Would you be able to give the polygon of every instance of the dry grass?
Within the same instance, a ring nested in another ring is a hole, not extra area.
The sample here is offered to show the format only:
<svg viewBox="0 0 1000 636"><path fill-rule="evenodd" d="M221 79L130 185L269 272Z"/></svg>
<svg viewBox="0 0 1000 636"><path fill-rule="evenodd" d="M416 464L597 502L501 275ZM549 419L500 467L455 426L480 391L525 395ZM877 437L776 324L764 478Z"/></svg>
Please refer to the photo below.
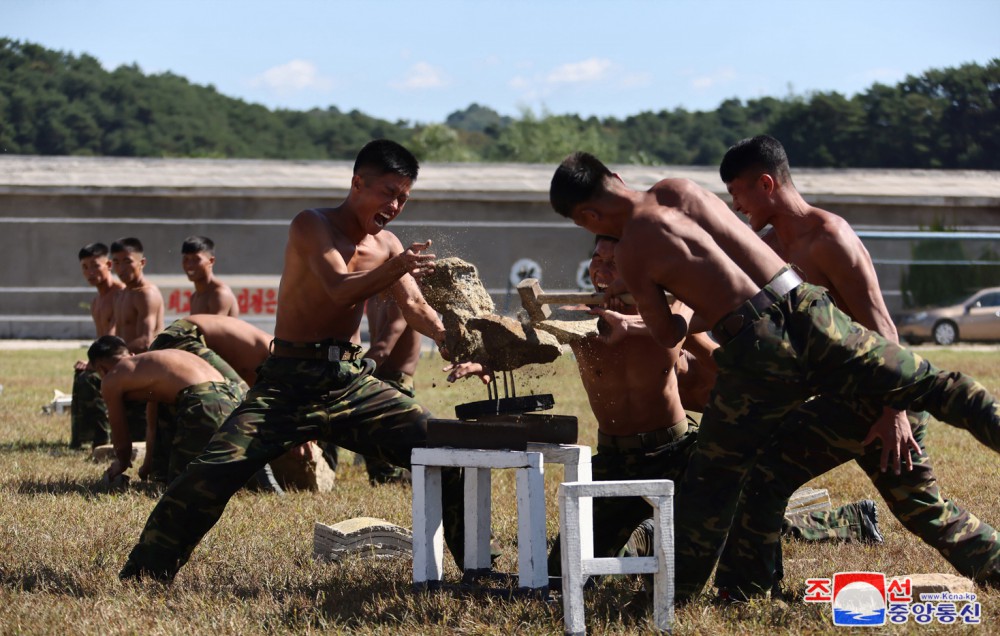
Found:
<svg viewBox="0 0 1000 636"><path fill-rule="evenodd" d="M561 604L536 600L502 600L488 596L412 595L408 561L316 564L311 561L312 524L316 520L331 523L362 514L410 526L410 489L399 486L370 488L362 470L343 460L335 492L324 494L292 493L284 498L240 492L172 586L120 584L116 575L159 493L141 485L125 493L109 493L96 486L102 468L87 459L86 453L68 450L69 416L43 416L39 411L56 387L68 392L75 351L0 351L0 551L0 634L98 633L105 634L227 634L343 632L371 634L430 634L561 633ZM880 502L886 544L880 547L786 544L786 583L801 593L806 577L827 577L838 571L876 571L891 574L953 571L939 555L904 530ZM988 521L1000 524L1000 460L962 431L934 423L929 442L944 491ZM832 625L829 606L764 602L728 609L703 601L678 610L676 634L844 633ZM633 599L637 583L614 579L588 594L588 627L592 633L633 633L649 631L648 608ZM550 392L557 396L557 412L580 417L582 443L595 444L595 425L571 360L565 358L552 366L519 374L519 393ZM485 398L485 390L471 382L455 387L444 382L439 357L424 361L418 377L419 395L434 412L449 416L455 403ZM971 372L994 392L1000 392L1000 373L995 350L960 352L928 349L925 355L942 366ZM501 473L495 480L495 531L507 551L498 564L502 571L516 570L513 477ZM846 465L816 480L815 486L829 488L837 504L875 495L874 489L856 466ZM1000 619L1000 592L981 589L983 632L991 632ZM550 538L559 522L553 496L548 501ZM938 625L920 628L921 633L943 633L962 628ZM554 493L561 470L547 476L547 487ZM446 576L455 581L458 572L449 562Z"/></svg>

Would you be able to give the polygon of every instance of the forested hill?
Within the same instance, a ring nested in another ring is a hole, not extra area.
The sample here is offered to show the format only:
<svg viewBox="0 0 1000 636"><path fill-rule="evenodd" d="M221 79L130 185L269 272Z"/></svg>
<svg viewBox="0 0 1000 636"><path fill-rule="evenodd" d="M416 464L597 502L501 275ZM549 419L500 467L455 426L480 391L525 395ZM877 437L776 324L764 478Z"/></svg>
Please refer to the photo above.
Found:
<svg viewBox="0 0 1000 636"><path fill-rule="evenodd" d="M332 107L307 111L273 110L222 95L212 86L199 86L171 73L147 75L134 65L106 71L93 56L68 54L0 37L0 152L20 154L310 159L351 159L363 143L375 137L391 137L409 146L422 160L555 162L574 150L589 150L607 162L714 166L734 140L765 132L782 139L795 166L985 169L1000 170L1000 60L927 71L892 86L877 84L850 98L835 92L724 101L715 111L693 112L680 109L641 113L622 119L524 112L518 118L502 117L489 107L473 104L436 125L391 122Z"/></svg>

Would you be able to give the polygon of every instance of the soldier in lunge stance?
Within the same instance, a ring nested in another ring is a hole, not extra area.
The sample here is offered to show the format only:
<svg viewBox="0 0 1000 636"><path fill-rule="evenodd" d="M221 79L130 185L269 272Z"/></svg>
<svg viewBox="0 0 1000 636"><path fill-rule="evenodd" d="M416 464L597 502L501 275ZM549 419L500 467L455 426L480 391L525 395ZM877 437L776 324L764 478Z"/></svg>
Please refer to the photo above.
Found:
<svg viewBox="0 0 1000 636"><path fill-rule="evenodd" d="M720 555L734 517L742 481L760 449L777 433L787 415L815 394L847 395L899 409L927 410L937 418L971 429L1000 429L1000 404L979 384L965 375L940 370L911 351L854 322L834 305L826 291L805 282L715 195L687 180L665 179L646 191L633 190L592 155L575 152L560 165L552 180L549 197L555 210L591 232L619 237L615 255L623 283L607 290L613 296L627 289L635 298L642 318L659 344L670 349L689 332L689 320L672 312L662 291L668 291L694 311L693 332L710 327L720 347L714 355L719 371L711 401L701 421L698 442L679 487L676 502L676 563L678 599L684 600L700 593ZM883 441L896 461L914 442L908 430L891 430Z"/></svg>
<svg viewBox="0 0 1000 636"><path fill-rule="evenodd" d="M372 376L374 364L361 358L359 348L350 342L360 323L365 299L389 289L408 323L440 344L444 339L444 326L423 298L413 276L434 266L428 243L415 243L405 250L395 236L383 229L402 211L418 171L417 161L404 147L385 139L368 143L357 156L348 196L338 207L304 210L291 221L280 287L273 347L244 403L228 419L205 450L167 490L154 510L120 575L122 579L147 576L170 581L205 533L216 523L233 493L258 469L293 446L318 438L408 469L412 448L425 445L428 413L420 404ZM443 475L446 540L457 563L462 565L462 483L459 469Z"/></svg>
<svg viewBox="0 0 1000 636"><path fill-rule="evenodd" d="M981 582L1000 585L1000 544L996 530L942 495L924 447L928 414L898 411L868 397L856 398L827 392L806 403L793 414L752 468L715 578L722 595L739 599L768 592L782 577L779 530L789 495L810 479L852 459L867 473L894 515L911 531L940 552L960 573ZM896 329L887 310L869 254L859 238L843 218L806 203L793 184L786 154L779 141L767 135L742 140L727 151L719 171L733 199L735 209L748 217L752 230L759 231L771 225L763 240L804 275L805 280L828 289L838 307L862 325L877 332L892 343L898 342ZM887 472L889 446L864 448L879 435L879 426L894 427L898 418L908 418L919 447L903 455L913 469ZM969 422L987 427L970 429L973 435L995 450L999 440L995 426L985 419Z"/></svg>

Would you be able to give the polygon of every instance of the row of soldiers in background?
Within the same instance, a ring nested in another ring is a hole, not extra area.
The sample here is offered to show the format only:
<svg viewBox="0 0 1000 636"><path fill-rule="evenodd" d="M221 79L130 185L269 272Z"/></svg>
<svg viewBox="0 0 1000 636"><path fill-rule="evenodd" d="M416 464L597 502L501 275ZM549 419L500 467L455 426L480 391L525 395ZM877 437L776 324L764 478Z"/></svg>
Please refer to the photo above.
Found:
<svg viewBox="0 0 1000 636"><path fill-rule="evenodd" d="M214 242L207 237L191 236L182 244L182 268L195 287L190 299L191 316L176 321L163 330L163 300L159 289L142 274L146 263L141 242L134 237L115 240L110 248L97 242L80 249L79 258L84 277L98 292L90 307L98 338L88 352L89 362L76 362L71 415L71 448L113 443L116 458L106 474L111 481L131 465L133 441L146 441L146 454L137 476L169 483L204 446L255 381L256 369L268 354L272 336L238 317L240 308L230 287L214 276ZM391 298L383 296L370 299L367 308L371 346L367 355L377 362L380 378L412 396L414 392L413 376L420 352L420 336L406 324ZM377 458L364 458L371 484L388 483L406 478L403 470ZM281 491L266 466L255 482L269 491ZM324 457L334 471L337 467L337 448L321 443ZM307 455L306 444L290 452L299 457Z"/></svg>

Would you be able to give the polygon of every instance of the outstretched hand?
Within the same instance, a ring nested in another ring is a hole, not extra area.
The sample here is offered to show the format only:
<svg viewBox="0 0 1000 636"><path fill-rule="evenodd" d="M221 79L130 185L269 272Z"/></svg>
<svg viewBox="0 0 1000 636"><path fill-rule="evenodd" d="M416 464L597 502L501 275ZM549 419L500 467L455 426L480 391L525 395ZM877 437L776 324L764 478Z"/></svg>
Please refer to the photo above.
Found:
<svg viewBox="0 0 1000 636"><path fill-rule="evenodd" d="M631 317L612 310L599 307L594 307L588 311L589 314L599 316L600 319L598 325L599 332L598 339L602 342L609 345L614 345L619 343L625 339L628 333L630 325L633 321Z"/></svg>
<svg viewBox="0 0 1000 636"><path fill-rule="evenodd" d="M480 363L472 362L464 362L460 363L454 363L441 369L450 373L447 378L448 382L454 382L462 378L470 376L478 376L484 384L488 384L493 381L492 374L492 370L487 366Z"/></svg>
<svg viewBox="0 0 1000 636"><path fill-rule="evenodd" d="M415 277L419 277L433 271L434 267L435 255L430 253L422 253L431 247L432 241L428 240L424 243L413 243L403 252L393 258L397 259L403 268L404 272L408 273Z"/></svg>
<svg viewBox="0 0 1000 636"><path fill-rule="evenodd" d="M905 412L886 408L881 416L873 425L862 444L866 446L879 439L882 443L881 472L887 472L890 458L891 458L894 472L898 476L904 463L907 471L912 470L912 461L911 450L919 455L924 454L913 434L910 424Z"/></svg>

